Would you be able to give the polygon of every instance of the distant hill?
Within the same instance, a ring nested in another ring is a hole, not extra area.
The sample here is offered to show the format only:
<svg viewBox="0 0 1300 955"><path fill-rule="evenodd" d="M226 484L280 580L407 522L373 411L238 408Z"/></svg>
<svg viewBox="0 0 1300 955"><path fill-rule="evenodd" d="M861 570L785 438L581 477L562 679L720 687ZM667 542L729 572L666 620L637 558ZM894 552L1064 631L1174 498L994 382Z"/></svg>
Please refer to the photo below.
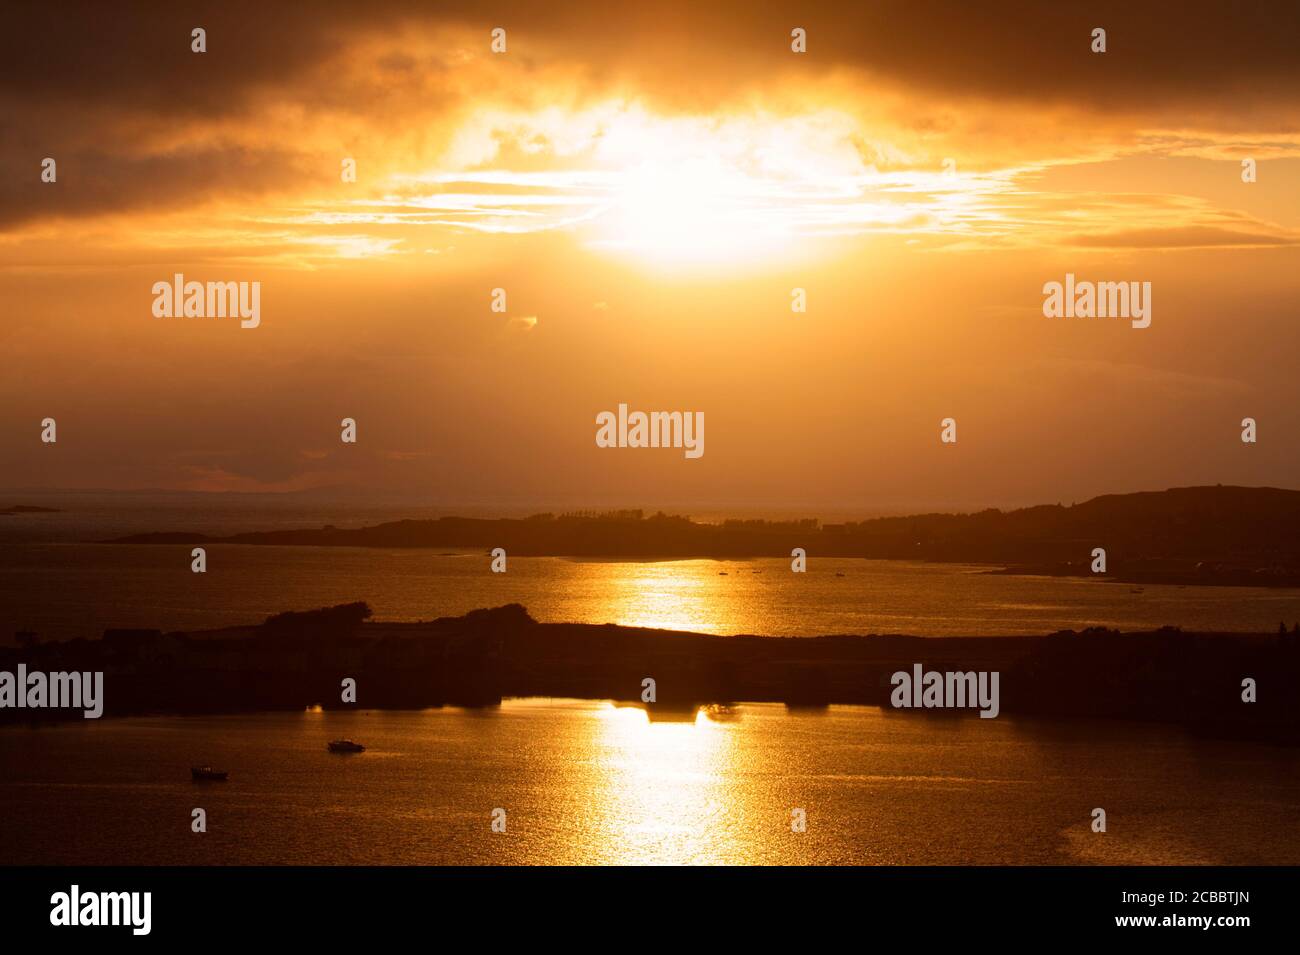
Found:
<svg viewBox="0 0 1300 955"><path fill-rule="evenodd" d="M279 530L215 537L179 532L146 534L117 539L114 543L181 544L216 542L267 545L458 548L485 550L499 546L518 556L729 558L789 556L791 548L803 547L811 558L826 556L971 562L1008 565L1019 572L1088 574L1093 547L1105 547L1111 579L1191 583L1254 583L1300 586L1300 490L1214 486L1104 496L1071 506L1043 505L1004 512L996 509L964 514L927 514L824 525L812 519L796 521L731 520L718 524L696 523L687 517L634 511L535 516L523 519L485 519L446 517L435 520L404 520L356 529Z"/></svg>

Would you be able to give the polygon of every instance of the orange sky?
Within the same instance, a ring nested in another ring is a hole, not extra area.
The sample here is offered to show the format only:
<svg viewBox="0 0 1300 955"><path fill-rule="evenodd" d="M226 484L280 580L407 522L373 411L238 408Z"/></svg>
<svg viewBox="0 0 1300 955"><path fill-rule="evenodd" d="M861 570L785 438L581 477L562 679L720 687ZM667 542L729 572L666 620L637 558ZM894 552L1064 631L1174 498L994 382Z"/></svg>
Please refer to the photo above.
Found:
<svg viewBox="0 0 1300 955"><path fill-rule="evenodd" d="M900 4L642 5L631 13L600 5L449 4L311 4L309 14L229 2L130 16L23 9L0 68L0 295L9 306L0 333L0 487L162 487L210 490L388 489L440 503L607 504L808 508L811 512L1066 501L1114 491L1214 482L1296 486L1300 424L1294 396L1300 221L1300 69L1293 50L1298 14L1181 3L1176 16L1103 5ZM261 326L153 317L151 286L179 272L196 279L262 283ZM623 403L645 410L704 411L707 453L597 449L594 415ZM1070 272L1083 279L1152 282L1153 324L1044 318L1042 286ZM958 444L939 444L940 419L958 420ZM1242 417L1259 420L1259 444L1241 444ZM339 443L339 420L358 420L358 444ZM41 444L39 422L58 420L58 444ZM808 53L790 52L791 28L807 29ZM192 27L207 29L208 53L190 52ZM1106 54L1088 49L1095 26L1108 29ZM507 53L492 54L490 30L507 29ZM40 182L44 157L58 160L58 182ZM793 287L807 290L807 313L790 312ZM1258 161L1258 182L1240 181L1244 157ZM356 159L357 182L339 181L342 159ZM496 287L507 289L506 313L489 310Z"/></svg>

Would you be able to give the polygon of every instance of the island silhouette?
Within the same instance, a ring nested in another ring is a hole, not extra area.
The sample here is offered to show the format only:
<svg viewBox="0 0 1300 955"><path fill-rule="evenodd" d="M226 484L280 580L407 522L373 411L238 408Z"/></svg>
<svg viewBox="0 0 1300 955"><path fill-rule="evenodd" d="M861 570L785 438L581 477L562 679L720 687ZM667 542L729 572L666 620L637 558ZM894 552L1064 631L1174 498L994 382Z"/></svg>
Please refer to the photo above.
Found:
<svg viewBox="0 0 1300 955"><path fill-rule="evenodd" d="M31 670L105 672L104 715L232 713L306 708L416 709L443 706L492 706L509 697L592 698L641 705L644 678L654 679L658 698L646 707L652 716L691 715L701 705L773 701L795 706L889 705L891 674L921 664L927 670L1000 672L1002 714L1142 720L1177 724L1199 734L1300 744L1300 633L1189 633L1172 627L1130 634L1100 628L1031 637L926 638L901 635L834 635L792 638L712 635L619 626L537 622L518 603L417 623L372 622L368 604L356 602L312 611L280 613L255 626L172 633L143 629L110 629L99 639L44 644L30 638L21 648L0 650L0 668L13 670L20 661ZM0 720L81 718L81 713L3 709ZM344 679L356 680L356 704L340 703ZM1242 685L1247 678L1257 683L1258 702L1244 702Z"/></svg>
<svg viewBox="0 0 1300 955"><path fill-rule="evenodd" d="M810 556L1000 564L999 573L1081 576L1125 583L1203 584L1278 587L1300 587L1300 490L1219 485L1101 496L1079 504L1035 506L1008 511L992 509L962 514L924 514L838 523L801 520L730 519L717 523L696 522L685 516L632 510L535 515L527 518L467 518L407 519L352 529L334 527L259 531L217 536L185 531L162 531L115 538L107 543L169 545L236 544L412 548L505 549L510 555L624 558L741 558L789 556L798 547ZM1092 572L1092 551L1099 546L1107 551L1106 573Z"/></svg>

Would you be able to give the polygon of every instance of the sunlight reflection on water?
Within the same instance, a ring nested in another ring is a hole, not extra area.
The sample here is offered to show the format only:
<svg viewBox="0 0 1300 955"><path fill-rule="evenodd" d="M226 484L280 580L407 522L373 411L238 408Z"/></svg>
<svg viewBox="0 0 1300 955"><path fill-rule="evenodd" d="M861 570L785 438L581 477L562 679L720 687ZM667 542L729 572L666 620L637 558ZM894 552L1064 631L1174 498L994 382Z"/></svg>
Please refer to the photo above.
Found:
<svg viewBox="0 0 1300 955"><path fill-rule="evenodd" d="M483 710L273 714L212 718L144 718L0 732L0 840L8 863L362 864L597 863L766 864L1151 863L1296 864L1300 850L1291 822L1300 810L1300 767L1278 748L1191 740L1173 729L1114 723L1057 724L1009 719L931 720L849 705L799 711L772 704L743 704L715 714L686 711L651 721L643 709L590 701L514 700ZM231 771L228 784L191 783L188 767L198 761ZM327 752L324 741L341 736L365 742L367 753L341 757ZM212 824L201 840L189 832L189 809L202 803ZM1089 832L1090 810L1106 805L1111 828L1102 840ZM807 811L807 832L790 831L794 808ZM490 831L491 812L507 812L507 832Z"/></svg>

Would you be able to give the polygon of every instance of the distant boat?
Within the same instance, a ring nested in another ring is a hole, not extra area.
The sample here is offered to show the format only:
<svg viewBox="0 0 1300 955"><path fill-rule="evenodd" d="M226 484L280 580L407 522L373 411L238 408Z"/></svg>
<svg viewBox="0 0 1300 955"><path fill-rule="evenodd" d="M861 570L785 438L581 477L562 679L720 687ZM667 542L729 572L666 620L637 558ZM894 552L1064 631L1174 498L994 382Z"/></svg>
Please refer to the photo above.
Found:
<svg viewBox="0 0 1300 955"><path fill-rule="evenodd" d="M349 739L337 740L328 742L328 748L330 752L339 753L357 753L364 752L365 747Z"/></svg>
<svg viewBox="0 0 1300 955"><path fill-rule="evenodd" d="M839 577L845 577L846 575L842 572L836 572L836 576Z"/></svg>
<svg viewBox="0 0 1300 955"><path fill-rule="evenodd" d="M718 573L718 575L723 576L727 576L728 572L723 571Z"/></svg>
<svg viewBox="0 0 1300 955"><path fill-rule="evenodd" d="M1144 587L1138 587L1130 590L1130 593L1135 594L1139 594L1144 592Z"/></svg>
<svg viewBox="0 0 1300 955"><path fill-rule="evenodd" d="M218 771L209 766L198 768L191 767L192 779L195 781L226 781L228 777L228 771Z"/></svg>

